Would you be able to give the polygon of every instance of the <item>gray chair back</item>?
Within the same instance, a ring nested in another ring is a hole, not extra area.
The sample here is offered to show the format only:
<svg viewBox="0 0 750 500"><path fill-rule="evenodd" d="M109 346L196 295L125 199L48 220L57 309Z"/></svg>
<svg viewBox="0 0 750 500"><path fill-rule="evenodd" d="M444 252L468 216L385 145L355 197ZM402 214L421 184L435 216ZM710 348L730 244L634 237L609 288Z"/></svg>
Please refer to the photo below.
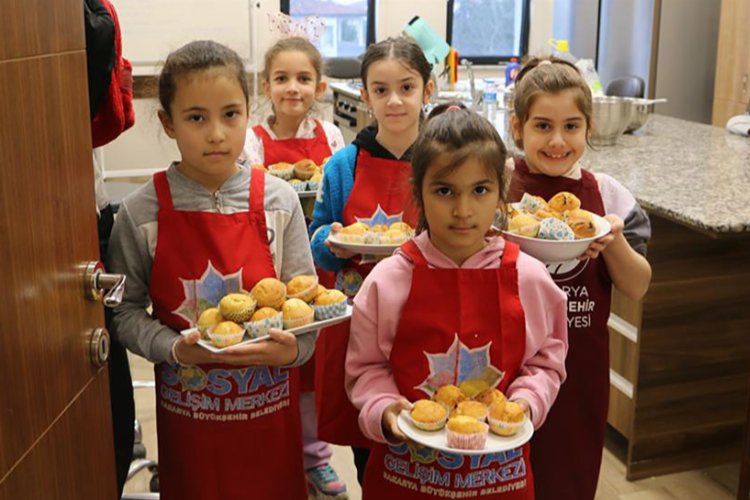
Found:
<svg viewBox="0 0 750 500"><path fill-rule="evenodd" d="M361 60L357 58L347 57L334 57L325 60L325 74L329 77L339 79L354 79L360 77Z"/></svg>
<svg viewBox="0 0 750 500"><path fill-rule="evenodd" d="M605 94L609 96L644 98L645 84L643 79L637 76L631 75L613 79L607 86L606 89Z"/></svg>

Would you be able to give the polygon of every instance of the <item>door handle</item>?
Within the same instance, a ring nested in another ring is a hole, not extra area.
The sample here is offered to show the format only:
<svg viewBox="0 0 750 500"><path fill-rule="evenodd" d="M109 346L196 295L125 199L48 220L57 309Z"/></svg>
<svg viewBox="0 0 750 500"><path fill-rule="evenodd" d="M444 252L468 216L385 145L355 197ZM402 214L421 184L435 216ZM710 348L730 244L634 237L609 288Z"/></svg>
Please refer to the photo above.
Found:
<svg viewBox="0 0 750 500"><path fill-rule="evenodd" d="M105 306L111 308L120 304L124 293L125 287L126 276L121 274L111 274L105 273L103 264L99 261L90 261L85 265L84 274L84 286L86 297L90 300L97 301L101 300Z"/></svg>
<svg viewBox="0 0 750 500"><path fill-rule="evenodd" d="M99 367L104 366L108 360L110 352L110 339L108 331L104 328L96 328L91 331L89 338L89 355L90 361L94 366Z"/></svg>

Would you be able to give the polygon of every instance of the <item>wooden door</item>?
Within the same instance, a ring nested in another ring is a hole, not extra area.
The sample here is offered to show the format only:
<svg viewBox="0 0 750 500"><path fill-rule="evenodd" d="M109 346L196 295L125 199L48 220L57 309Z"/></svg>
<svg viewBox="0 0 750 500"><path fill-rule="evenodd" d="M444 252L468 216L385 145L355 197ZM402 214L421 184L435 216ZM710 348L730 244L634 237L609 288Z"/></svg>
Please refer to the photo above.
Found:
<svg viewBox="0 0 750 500"><path fill-rule="evenodd" d="M717 55L713 113L712 120L713 125L724 127L730 117L744 113L750 97L750 2L746 0L723 0L721 6L720 28Z"/></svg>
<svg viewBox="0 0 750 500"><path fill-rule="evenodd" d="M116 493L107 368L96 368L89 360L88 332L105 324L100 304L85 300L81 265L98 257L95 205L88 108L82 1L78 0L0 0L0 275L2 279L0 315L0 500L115 499Z"/></svg>

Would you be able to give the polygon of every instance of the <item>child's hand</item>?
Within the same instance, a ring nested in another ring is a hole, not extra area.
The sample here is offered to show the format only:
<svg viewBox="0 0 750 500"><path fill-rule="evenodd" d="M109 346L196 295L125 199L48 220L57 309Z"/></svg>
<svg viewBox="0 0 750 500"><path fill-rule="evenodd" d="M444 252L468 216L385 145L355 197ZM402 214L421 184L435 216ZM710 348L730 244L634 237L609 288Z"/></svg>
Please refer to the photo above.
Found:
<svg viewBox="0 0 750 500"><path fill-rule="evenodd" d="M619 235L621 234L624 227L624 222L619 216L612 214L608 214L603 217L611 224L611 231L604 236L592 242L583 255L578 259L583 260L587 258L597 258L602 251Z"/></svg>
<svg viewBox="0 0 750 500"><path fill-rule="evenodd" d="M333 254L337 257L341 259L350 259L356 255L356 253L345 249L327 240L326 239L325 244ZM337 234L343 227L341 223L335 222L331 224L330 234L333 235Z"/></svg>
<svg viewBox="0 0 750 500"><path fill-rule="evenodd" d="M384 435L388 441L406 441L407 437L403 433L398 427L397 423L397 419L402 410L409 410L412 408L412 404L404 398L400 398L388 406L383 413L381 423Z"/></svg>
<svg viewBox="0 0 750 500"><path fill-rule="evenodd" d="M200 334L196 331L187 336L184 336L177 340L172 352L178 363L185 365L194 365L212 363L216 362L214 354L200 346L196 344L200 338Z"/></svg>
<svg viewBox="0 0 750 500"><path fill-rule="evenodd" d="M531 410L529 402L525 399L515 399L511 401L514 402L518 404L523 410L529 419L531 419Z"/></svg>
<svg viewBox="0 0 750 500"><path fill-rule="evenodd" d="M252 365L283 366L289 365L297 359L298 353L297 339L294 334L278 329L272 329L268 332L271 338L265 341L237 346L231 346L221 353L215 355L216 362L245 366Z"/></svg>

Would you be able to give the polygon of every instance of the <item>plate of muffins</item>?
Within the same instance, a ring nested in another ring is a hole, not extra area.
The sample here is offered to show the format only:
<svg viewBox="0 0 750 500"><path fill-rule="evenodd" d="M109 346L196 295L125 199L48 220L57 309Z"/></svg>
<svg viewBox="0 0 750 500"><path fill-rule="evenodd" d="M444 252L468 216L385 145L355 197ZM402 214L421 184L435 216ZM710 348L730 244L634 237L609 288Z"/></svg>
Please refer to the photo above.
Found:
<svg viewBox="0 0 750 500"><path fill-rule="evenodd" d="M589 211L582 209L580 199L572 193L562 191L556 194L548 200L525 193L520 201L510 205L507 217L507 229L502 231L505 238L518 244L523 251L545 263L565 262L576 259L581 256L592 242L608 234L611 229L610 223L602 217Z"/></svg>
<svg viewBox="0 0 750 500"><path fill-rule="evenodd" d="M328 240L339 246L355 253L369 255L391 255L400 245L413 237L415 232L409 224L402 222L396 222L389 224L375 224L371 226L360 221L342 228L336 235L329 235Z"/></svg>
<svg viewBox="0 0 750 500"><path fill-rule="evenodd" d="M212 352L222 352L229 347L262 341L270 338L269 331L273 328L282 329L294 334L302 334L345 321L351 316L352 309L343 293L334 289L327 289L318 283L318 276L302 275L293 278L286 284L276 278L265 278L258 281L250 292L244 291L228 294L222 297L216 306L207 308L201 312L194 327L180 331L181 335L188 335L196 331L200 332L201 337L197 344Z"/></svg>
<svg viewBox="0 0 750 500"><path fill-rule="evenodd" d="M253 164L250 168L261 170L269 174L287 181L290 185L298 194L300 198L315 197L322 180L323 172L323 168L328 159L326 157L319 166L312 159L304 159L294 163L281 162L272 164L267 167L261 164Z"/></svg>
<svg viewBox="0 0 750 500"><path fill-rule="evenodd" d="M533 434L533 426L520 405L507 399L502 392L478 381L468 381L460 387L453 385L446 385L439 388L431 399L422 399L414 402L411 409L402 411L398 418L398 426L407 437L417 443L441 451L465 455L476 455L500 452L517 448L530 440Z"/></svg>

